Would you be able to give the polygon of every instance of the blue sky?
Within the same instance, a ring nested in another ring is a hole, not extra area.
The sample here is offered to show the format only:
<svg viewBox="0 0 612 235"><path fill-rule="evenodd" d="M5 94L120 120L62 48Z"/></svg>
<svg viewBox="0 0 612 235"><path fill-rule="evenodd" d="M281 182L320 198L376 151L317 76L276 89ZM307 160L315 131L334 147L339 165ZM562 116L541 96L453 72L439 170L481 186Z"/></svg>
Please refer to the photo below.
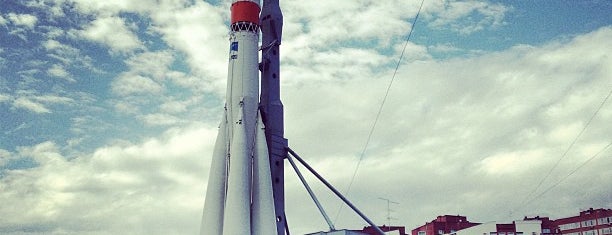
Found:
<svg viewBox="0 0 612 235"><path fill-rule="evenodd" d="M88 1L84 0L0 1L0 185L1 213L0 233L7 234L191 234L198 230L213 143L224 97L227 62L229 1ZM603 102L612 89L612 50L608 42L612 35L611 1L426 1L411 40L349 196L375 221L386 221L385 203L376 198L384 197L401 203L394 213L395 223L412 228L441 214L462 214L479 222L520 220L524 215L570 216L588 207L612 207L609 183L612 148L606 147L612 140L612 101ZM347 187L419 5L421 1L281 1L285 19L283 44L281 49L283 97L286 111L286 134L291 146L341 189ZM316 208L288 206L288 217L297 234L325 229L324 220L304 220L317 215ZM305 200L306 195L295 178L287 177L288 202ZM364 224L344 209L335 227L358 228ZM336 212L340 202L315 185L329 211Z"/></svg>

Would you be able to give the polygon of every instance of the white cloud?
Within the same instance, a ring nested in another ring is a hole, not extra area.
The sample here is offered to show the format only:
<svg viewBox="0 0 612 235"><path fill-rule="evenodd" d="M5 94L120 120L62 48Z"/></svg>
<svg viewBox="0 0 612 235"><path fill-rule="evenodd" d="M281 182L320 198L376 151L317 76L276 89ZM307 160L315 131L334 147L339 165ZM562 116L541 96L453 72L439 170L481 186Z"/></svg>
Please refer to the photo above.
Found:
<svg viewBox="0 0 612 235"><path fill-rule="evenodd" d="M76 82L76 80L75 79L71 77L70 73L64 69L65 68L60 65L56 64L54 64L47 70L47 74L54 77L61 78L69 82Z"/></svg>
<svg viewBox="0 0 612 235"><path fill-rule="evenodd" d="M22 97L17 97L13 103L13 106L16 108L26 109L26 110L37 113L51 113L51 110L50 110L42 104L37 102L32 101L30 98Z"/></svg>
<svg viewBox="0 0 612 235"><path fill-rule="evenodd" d="M69 104L75 101L74 100L74 99L68 97L64 97L55 95L39 95L32 98L33 99L37 101L52 104Z"/></svg>
<svg viewBox="0 0 612 235"><path fill-rule="evenodd" d="M305 80L334 81L338 81L342 80L346 81L357 80L364 77L372 76L391 62L389 58L380 54L373 50L350 48L341 48L322 51L312 50L304 50L287 57L283 64L288 68L284 75L293 79L287 80L292 83L301 83ZM295 51L300 51L296 47Z"/></svg>
<svg viewBox="0 0 612 235"><path fill-rule="evenodd" d="M0 25L6 25L8 22L1 14L0 17Z"/></svg>
<svg viewBox="0 0 612 235"><path fill-rule="evenodd" d="M6 94L0 94L0 103L9 101L11 98L12 97Z"/></svg>
<svg viewBox="0 0 612 235"><path fill-rule="evenodd" d="M111 86L111 91L120 98L114 104L116 109L123 112L138 114L143 109L147 109L150 104L157 105L157 103L163 102L163 97L159 96L167 91L165 87L173 82L172 75L179 72L171 71L169 67L174 60L173 56L167 51L161 51L157 52L147 52L136 55L127 60L125 64L129 65L129 70L121 74L112 81ZM143 121L150 120L151 117L142 119Z"/></svg>
<svg viewBox="0 0 612 235"><path fill-rule="evenodd" d="M98 18L91 22L84 30L80 31L80 35L89 40L104 44L110 48L114 52L121 52L125 53L134 51L134 50L143 48L142 44L139 40L137 35L132 32L126 25L122 18L115 16L107 16Z"/></svg>
<svg viewBox="0 0 612 235"><path fill-rule="evenodd" d="M52 50L60 48L62 48L62 44L56 40L48 40L44 42L43 45L47 50Z"/></svg>
<svg viewBox="0 0 612 235"><path fill-rule="evenodd" d="M53 17L64 17L66 16L62 8L62 5L66 3L65 2L64 0L60 0L56 1L29 1L22 3L28 7L37 8L46 12L50 12Z"/></svg>
<svg viewBox="0 0 612 235"><path fill-rule="evenodd" d="M193 80L193 86L200 87L204 84L208 84L207 87L219 93L225 90L225 83L227 60L227 39L229 30L227 25L225 25L223 15L226 10L214 7L209 4L202 1L196 1L194 5L178 9L176 4L163 3L160 7L161 11L157 10L150 13L151 18L155 24L152 30L161 34L163 39L167 44L181 52L186 56L186 60L194 74L198 75L199 80Z"/></svg>
<svg viewBox="0 0 612 235"><path fill-rule="evenodd" d="M0 169L3 168L8 162L10 158L11 160L11 153L6 150L2 149L0 149Z"/></svg>
<svg viewBox="0 0 612 235"><path fill-rule="evenodd" d="M548 136L550 140L560 143L567 143L573 140L576 136L584 127L583 123L581 122L575 122L577 123L573 123L566 125L568 126L557 126L549 132L549 136Z"/></svg>
<svg viewBox="0 0 612 235"><path fill-rule="evenodd" d="M500 213L517 209L523 199L559 158L612 88L608 74L612 66L612 58L604 54L612 53L603 38L612 36L612 28L606 27L569 41L553 42L539 47L521 46L504 51L471 57L436 61L431 59L411 61L402 64L396 77L349 197L375 213L382 207L373 202L377 197L389 195L405 205L418 205L420 213L412 214L414 209L398 212L398 217L414 225L440 214L457 213L480 216L489 219L501 219ZM335 181L340 189L344 189L363 148L391 75L389 67L375 74L359 73L348 82L332 75L347 67L308 57L308 71L285 67L283 93L286 116L286 134L293 149L310 160L321 173ZM611 191L597 189L608 182L596 180L612 174L604 165L610 164L611 159L601 157L588 164L559 187L540 198L528 208L522 207L517 214L553 211L555 215L576 212L578 207L610 206L604 199ZM609 142L611 116L608 102L568 155L536 194L573 170L577 162L582 163ZM598 194L589 201L583 201L571 188L574 181L589 181L586 191ZM359 227L358 219L340 219L340 223L352 224L344 227ZM335 161L342 169L324 166L320 161ZM289 214L296 217L305 213L305 209L293 209ZM498 201L506 202L503 207L486 208ZM291 192L288 201L301 200ZM576 54L584 55L585 60L575 61ZM567 197L568 201L560 202L554 198ZM321 77L326 75L331 78L321 83ZM349 68L360 71L362 65ZM287 81L297 78L299 82ZM307 232L317 229L303 229Z"/></svg>
<svg viewBox="0 0 612 235"><path fill-rule="evenodd" d="M461 51L461 49L451 44L445 43L447 44L439 44L431 46L428 47L429 50L436 53L456 53Z"/></svg>
<svg viewBox="0 0 612 235"><path fill-rule="evenodd" d="M141 118L147 125L156 126L166 126L175 125L182 122L181 119L175 116L168 114L161 113L157 113L155 114L148 114L141 117Z"/></svg>
<svg viewBox="0 0 612 235"><path fill-rule="evenodd" d="M158 82L164 82L164 81L170 72L169 68L174 60L173 55L168 51L160 51L156 52L147 52L139 54L133 57L126 61L126 64L129 65L130 69L129 73L145 75L150 77L154 80Z"/></svg>
<svg viewBox="0 0 612 235"><path fill-rule="evenodd" d="M98 15L116 15L122 12L128 11L133 12L141 13L147 10L153 10L159 1L147 0L142 0L108 1L98 1L94 2L86 0L73 0L76 4L76 8L81 12L89 14ZM171 1L171 2L178 5L182 5L181 0L177 1Z"/></svg>
<svg viewBox="0 0 612 235"><path fill-rule="evenodd" d="M11 12L6 15L6 19L0 16L0 25L8 25L9 20L13 25L18 27L9 27L8 33L17 37L24 41L28 41L28 37L26 36L28 31L34 29L39 19L34 15L26 14L18 14Z"/></svg>
<svg viewBox="0 0 612 235"><path fill-rule="evenodd" d="M4 49L0 48L0 68L3 68L6 64L7 59L6 61L6 59L2 57L2 53L4 52Z"/></svg>
<svg viewBox="0 0 612 235"><path fill-rule="evenodd" d="M24 26L31 29L35 26L38 20L36 16L28 14L21 14L9 13L7 16L10 21L14 24L20 26Z"/></svg>
<svg viewBox="0 0 612 235"><path fill-rule="evenodd" d="M116 51L125 52L143 48L143 44L139 41L135 34L126 27L124 20L117 16L124 12L130 12L140 14L144 17L150 18L153 23L144 29L151 35L159 34L168 46L180 52L184 56L194 76L174 75L189 79L175 79L179 85L199 89L213 90L219 93L224 91L227 40L228 26L224 24L227 9L213 6L205 1L172 0L168 1L137 1L133 0L97 2L75 0L75 9L82 13L92 15L98 19L78 34L89 39L109 45ZM150 64L155 61L144 60ZM162 55L156 53L152 53L149 55Z"/></svg>
<svg viewBox="0 0 612 235"><path fill-rule="evenodd" d="M21 170L9 170L0 180L0 198L4 202L0 206L0 213L9 216L0 221L0 232L8 234L30 228L34 231L61 231L68 234L116 234L120 233L141 234L193 234L198 231L205 184L203 180L208 163L206 153L211 151L216 129L199 126L186 129L171 130L159 138L153 138L134 145L113 145L100 148L93 153L69 160L62 154L58 145L52 142L46 142L30 147L20 147L17 156L33 158L40 166Z"/></svg>
<svg viewBox="0 0 612 235"><path fill-rule="evenodd" d="M386 46L390 39L403 34L411 25L405 20L415 16L418 8L418 3L414 1L377 1L373 2L361 1L340 2L320 1L294 1L283 4L284 18L284 34L287 39L298 39L303 38L308 40L300 41L302 46L307 46L319 48L327 47L346 46L356 42L368 42L372 40ZM295 45L296 41L286 44Z"/></svg>
<svg viewBox="0 0 612 235"><path fill-rule="evenodd" d="M129 65L129 70L121 74L112 81L111 88L114 94L121 96L126 96L138 94L143 95L160 95L164 90L164 85L167 81L167 78L171 72L169 68L174 59L172 55L167 51L160 51L158 52L147 52L136 55L127 60L125 64Z"/></svg>
<svg viewBox="0 0 612 235"><path fill-rule="evenodd" d="M131 102L123 100L119 100L114 103L113 106L114 109L121 113L132 114L139 114L140 110L140 107L136 104L133 103L135 102Z"/></svg>
<svg viewBox="0 0 612 235"><path fill-rule="evenodd" d="M499 3L491 3L484 1L463 1L459 2L451 1L436 1L429 5L427 11L426 18L436 18L430 22L430 26L435 27L450 27L451 30L464 34L469 34L491 28L495 28L505 24L504 20L507 13L511 11L511 8Z"/></svg>
<svg viewBox="0 0 612 235"><path fill-rule="evenodd" d="M384 204L376 198L387 197L400 202L395 216L409 228L439 214L465 214L479 221L496 219L519 206L521 196L527 194L560 155L610 89L609 78L612 66L608 44L612 29L607 27L578 37L537 46L524 45L493 53L485 53L467 58L434 60L423 45L410 44L392 87L353 187L348 197L376 221L385 221ZM148 138L135 144L119 140L81 155L68 157L62 150L71 148L51 142L19 148L15 155L34 158L40 167L8 171L0 180L0 214L11 215L0 222L0 232L31 230L73 234L190 234L198 230L210 153L218 122L207 120L215 113L201 111L202 107L217 106L224 89L227 55L227 9L203 2L163 1L158 3L130 1L77 1L74 8L108 22L93 22L81 34L91 33L91 40L106 44L118 52L132 52L142 45L134 33L118 15L122 12L136 12L152 19L151 34L159 33L171 49L167 51L128 53L127 70L113 79L110 88L115 100L105 102L147 124L163 124L172 127L189 125L182 115L188 113L207 125L172 129L158 138ZM292 147L341 190L345 189L360 155L403 44L394 38L404 34L416 10L416 1L339 2L319 1L284 1L286 32L282 48L283 99L286 115L286 135ZM610 158L599 157L530 207L516 214L552 211L556 215L576 212L577 207L609 206L610 189L603 187L612 175ZM432 21L430 26L447 27L462 33L470 33L503 24L503 16L510 10L500 5L469 1L441 5L428 1L423 16L449 13L447 18ZM551 179L559 179L606 145L609 137L612 112L607 104L568 156L551 175ZM323 221L314 219L316 208L294 203L309 200L294 175L287 173L288 218L294 233L298 234L325 229ZM73 104L77 99L21 93L17 99L0 95L0 102L22 103L23 109L50 112L52 104ZM100 117L93 115L72 119L75 133L86 133L87 128L109 129L114 123L94 122ZM120 33L134 35L132 46L117 47L112 40L98 33L109 30L109 22L115 22ZM344 209L337 227L358 228L363 224ZM171 71L174 55L185 56L192 73ZM56 39L42 45L54 55L72 48ZM320 199L333 215L340 202L324 193ZM195 93L170 94L175 85ZM67 145L82 141L73 137ZM322 186L313 185L316 191L322 191ZM444 44L441 50L453 50Z"/></svg>
<svg viewBox="0 0 612 235"><path fill-rule="evenodd" d="M59 75L63 75L60 69L65 69L70 67L68 66L73 66L77 68L86 68L95 73L103 73L100 69L95 68L92 61L93 61L88 55L84 55L81 50L70 45L61 42L55 39L50 39L43 42L42 45L48 52L47 56L52 59L59 61L61 64L52 65L51 72L56 73ZM53 38L64 33L64 31L58 32L56 28L51 28L49 33L47 33L47 38ZM63 78L70 82L76 82L76 78L67 76Z"/></svg>
<svg viewBox="0 0 612 235"><path fill-rule="evenodd" d="M131 95L136 94L145 94L150 95L159 94L163 91L163 87L158 83L149 78L139 75L135 75L125 74L116 78L113 82L111 86L113 93L123 96Z"/></svg>
<svg viewBox="0 0 612 235"><path fill-rule="evenodd" d="M74 99L68 97L64 97L56 95L50 95L48 94L44 95L38 94L32 91L22 90L17 91L17 96L12 103L12 108L24 109L36 113L52 113L51 109L47 106L54 105L69 105L74 103Z"/></svg>
<svg viewBox="0 0 612 235"><path fill-rule="evenodd" d="M547 159L543 156L550 155L554 155L554 153L545 153L540 150L530 150L532 151L509 152L497 153L494 155L486 158L481 161L481 169L488 174L497 175L514 175L515 178L517 174L522 174L532 169L541 167L541 163Z"/></svg>
<svg viewBox="0 0 612 235"><path fill-rule="evenodd" d="M178 113L187 111L187 107L190 105L196 104L198 102L194 100L189 100L187 101L168 101L163 103L160 107L161 110L165 112L172 113Z"/></svg>
<svg viewBox="0 0 612 235"><path fill-rule="evenodd" d="M65 35L66 33L63 28L50 26L47 26L43 27L47 30L49 31L47 32L46 33L46 37L50 39L51 40L55 38L58 38Z"/></svg>
<svg viewBox="0 0 612 235"><path fill-rule="evenodd" d="M208 82L195 74L189 74L181 72L175 71L171 71L166 74L173 84L184 88L189 89L197 93L203 93L209 91L219 89L219 84L225 84L218 81L222 79L218 79L213 82Z"/></svg>
<svg viewBox="0 0 612 235"><path fill-rule="evenodd" d="M135 114L140 121L147 125L178 125L199 116L198 121L202 118L201 113L208 108L201 105L202 97L188 94L206 94L205 92L211 90L211 84L207 84L204 80L191 74L171 69L175 59L170 51L144 52L131 57L124 62L129 66L128 70L120 74L111 82L111 90L116 97L114 101L114 107L119 111L124 113ZM177 87L183 89L179 95L174 92ZM180 121L177 116L183 117Z"/></svg>
<svg viewBox="0 0 612 235"><path fill-rule="evenodd" d="M42 46L49 52L55 53L61 56L72 57L79 57L80 50L71 46L65 44L58 41L54 39L50 39L42 43Z"/></svg>

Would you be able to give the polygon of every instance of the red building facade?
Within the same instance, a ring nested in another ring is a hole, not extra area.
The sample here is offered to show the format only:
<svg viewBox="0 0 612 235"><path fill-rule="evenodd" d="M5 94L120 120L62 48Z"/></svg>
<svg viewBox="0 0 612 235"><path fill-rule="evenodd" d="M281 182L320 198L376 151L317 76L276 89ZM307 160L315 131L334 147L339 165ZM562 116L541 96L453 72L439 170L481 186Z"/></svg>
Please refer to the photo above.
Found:
<svg viewBox="0 0 612 235"><path fill-rule="evenodd" d="M605 235L612 234L612 209L595 209L591 208L591 209L583 211L577 216L576 216L555 220L555 224L557 225L560 234L577 235Z"/></svg>
<svg viewBox="0 0 612 235"><path fill-rule="evenodd" d="M456 215L445 215L443 216L439 216L435 219L429 222L424 225L419 227L412 230L412 235L435 235L451 233L457 231L477 225L481 223L474 223L467 220L465 216Z"/></svg>
<svg viewBox="0 0 612 235"><path fill-rule="evenodd" d="M523 221L537 220L541 221L541 231L536 235L612 235L612 209L594 209L592 208L581 212L576 216L552 220L547 217L525 217ZM465 216L443 215L445 216L439 216L434 220L412 230L411 235L430 235L451 234L458 231L481 224L469 222ZM510 224L496 224L492 231L496 231L495 234L522 234L517 232L514 222Z"/></svg>

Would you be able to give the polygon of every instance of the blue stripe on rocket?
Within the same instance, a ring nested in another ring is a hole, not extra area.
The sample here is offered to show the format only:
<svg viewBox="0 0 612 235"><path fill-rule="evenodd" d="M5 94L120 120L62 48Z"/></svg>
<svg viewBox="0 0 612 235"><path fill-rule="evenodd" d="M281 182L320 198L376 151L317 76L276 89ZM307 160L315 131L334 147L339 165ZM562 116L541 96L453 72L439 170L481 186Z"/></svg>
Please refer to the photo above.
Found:
<svg viewBox="0 0 612 235"><path fill-rule="evenodd" d="M232 42L230 45L230 59L237 59L237 57L236 53L238 52L238 48L239 46L238 42Z"/></svg>

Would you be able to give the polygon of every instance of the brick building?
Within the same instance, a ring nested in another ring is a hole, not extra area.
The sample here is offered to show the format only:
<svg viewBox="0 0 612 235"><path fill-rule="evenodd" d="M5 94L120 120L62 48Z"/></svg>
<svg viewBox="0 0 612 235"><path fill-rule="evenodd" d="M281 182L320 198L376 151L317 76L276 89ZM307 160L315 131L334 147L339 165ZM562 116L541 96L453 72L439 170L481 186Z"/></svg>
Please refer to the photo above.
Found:
<svg viewBox="0 0 612 235"><path fill-rule="evenodd" d="M412 230L412 235L435 235L446 234L450 233L481 224L477 223L469 222L465 216L456 215L442 215L444 216L439 216L435 219L429 222L424 225L419 227Z"/></svg>
<svg viewBox="0 0 612 235"><path fill-rule="evenodd" d="M483 224L470 222L463 216L458 216L449 215L439 216L434 220L412 230L412 235L438 235L442 234L463 235L483 234L490 235L592 235L612 235L612 209L592 209L579 212L579 215L570 217L553 220L547 217L526 217L521 221L515 221L511 223L498 223L492 222Z"/></svg>
<svg viewBox="0 0 612 235"><path fill-rule="evenodd" d="M612 234L612 209L595 209L591 208L588 210L583 211L577 216L576 216L555 220L555 222L558 227L560 234L575 235L603 235Z"/></svg>
<svg viewBox="0 0 612 235"><path fill-rule="evenodd" d="M371 226L366 226L368 227L365 227L361 230L341 230L325 232L320 232L305 234L308 235L378 235L377 231ZM407 235L405 232L405 227L401 226L390 226L383 225L378 227L386 234L391 235Z"/></svg>
<svg viewBox="0 0 612 235"><path fill-rule="evenodd" d="M482 224L468 221L465 216L455 215L447 215L439 216L434 220L412 230L410 235L516 235L612 235L612 209L591 209L582 211L576 216L552 220L548 217L526 217L522 220L514 221L510 223L501 223L491 222ZM371 227L365 227L361 230L340 230L336 231L312 233L307 235L369 235L376 234L375 230ZM386 234L395 235L406 235L404 226L386 226L384 225L380 227Z"/></svg>
<svg viewBox="0 0 612 235"><path fill-rule="evenodd" d="M444 234L446 235L512 235L540 235L541 227L541 220L532 220L530 221L515 221L511 223L501 223L491 222L478 225L474 226L451 233Z"/></svg>

